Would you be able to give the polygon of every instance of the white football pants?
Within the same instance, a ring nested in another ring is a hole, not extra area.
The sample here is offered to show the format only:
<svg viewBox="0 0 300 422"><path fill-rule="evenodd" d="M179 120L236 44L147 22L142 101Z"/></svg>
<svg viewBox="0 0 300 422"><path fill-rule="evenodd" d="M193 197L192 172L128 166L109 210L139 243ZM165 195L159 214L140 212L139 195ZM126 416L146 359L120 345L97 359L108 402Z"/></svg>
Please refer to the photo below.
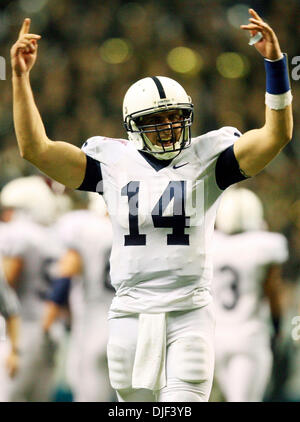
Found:
<svg viewBox="0 0 300 422"><path fill-rule="evenodd" d="M201 308L189 311L170 312L166 314L166 386L157 391L132 388L132 374L138 334L138 314L109 320L109 345L114 347L120 353L115 357L115 361L109 361L109 367L113 367L116 371L110 371L110 379L113 387L115 382L113 373L117 374L118 378L125 387L117 391L118 400L129 402L145 401L152 402L207 402L211 391L214 367L214 337L215 319L213 303Z"/></svg>

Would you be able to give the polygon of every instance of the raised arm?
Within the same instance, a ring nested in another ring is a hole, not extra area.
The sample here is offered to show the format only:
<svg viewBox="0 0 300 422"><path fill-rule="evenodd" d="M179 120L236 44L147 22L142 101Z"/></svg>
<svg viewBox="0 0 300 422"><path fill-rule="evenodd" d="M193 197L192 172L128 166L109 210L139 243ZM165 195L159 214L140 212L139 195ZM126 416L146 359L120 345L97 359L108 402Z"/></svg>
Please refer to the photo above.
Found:
<svg viewBox="0 0 300 422"><path fill-rule="evenodd" d="M11 51L13 95L13 111L15 130L21 156L32 163L47 175L70 188L76 188L80 186L84 178L86 165L86 156L80 149L70 143L64 142L53 141L48 138L40 115L34 100L30 84L30 72L34 65L37 57L39 35L29 33L30 25L30 18L24 20L17 42L12 46Z"/></svg>
<svg viewBox="0 0 300 422"><path fill-rule="evenodd" d="M255 47L268 62L266 67L267 87L266 102L265 123L262 128L248 131L237 140L234 146L234 152L240 168L243 173L248 176L253 176L260 172L281 150L292 138L293 122L291 102L291 94L289 88L287 69L276 35L270 26L262 20L254 10L250 9L249 11L251 15L250 24L240 26L244 30L250 30L252 37L261 31L262 39L255 44Z"/></svg>

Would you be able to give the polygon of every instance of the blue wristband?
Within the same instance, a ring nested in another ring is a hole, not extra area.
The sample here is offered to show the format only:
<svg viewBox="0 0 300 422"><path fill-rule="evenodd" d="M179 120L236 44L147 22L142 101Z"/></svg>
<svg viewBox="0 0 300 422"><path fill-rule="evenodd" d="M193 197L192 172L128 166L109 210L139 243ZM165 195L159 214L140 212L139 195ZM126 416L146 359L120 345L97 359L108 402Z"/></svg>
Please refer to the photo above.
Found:
<svg viewBox="0 0 300 422"><path fill-rule="evenodd" d="M290 85L288 72L287 61L287 57L285 53L282 59L274 62L271 62L265 59L264 61L266 74L266 92L275 95L284 93L290 90Z"/></svg>

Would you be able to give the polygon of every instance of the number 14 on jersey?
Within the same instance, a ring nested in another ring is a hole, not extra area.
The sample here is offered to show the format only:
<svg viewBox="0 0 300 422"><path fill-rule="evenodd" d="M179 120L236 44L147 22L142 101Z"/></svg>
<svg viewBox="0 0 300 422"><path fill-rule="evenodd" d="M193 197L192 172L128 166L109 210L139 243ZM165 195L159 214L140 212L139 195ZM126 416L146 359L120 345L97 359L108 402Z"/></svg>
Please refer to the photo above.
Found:
<svg viewBox="0 0 300 422"><path fill-rule="evenodd" d="M151 212L152 221L155 228L171 228L173 233L167 234L167 245L189 245L189 234L186 233L186 228L190 227L190 217L186 215L185 211L186 201L186 181L170 181L153 208ZM129 234L124 235L124 246L141 246L146 245L147 240L146 235L140 232L139 223L139 215L140 197L139 193L140 189L140 181L131 181L121 189L121 196L128 196L129 216ZM164 212L173 200L172 214Z"/></svg>

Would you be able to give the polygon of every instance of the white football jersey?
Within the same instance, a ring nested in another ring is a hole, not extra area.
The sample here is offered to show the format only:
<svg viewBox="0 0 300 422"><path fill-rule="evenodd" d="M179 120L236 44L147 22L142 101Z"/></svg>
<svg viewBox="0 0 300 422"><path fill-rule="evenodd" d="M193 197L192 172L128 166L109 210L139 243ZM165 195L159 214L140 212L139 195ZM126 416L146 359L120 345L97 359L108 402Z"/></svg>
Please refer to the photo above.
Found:
<svg viewBox="0 0 300 422"><path fill-rule="evenodd" d="M227 235L215 230L214 237L213 259L214 267L214 273L212 286L216 310L216 336L230 332L236 333L239 326L244 333L256 332L258 329L271 334L270 310L268 302L264 295L263 289L268 269L271 264L281 264L287 260L288 256L287 240L282 234L263 231L250 231L233 235Z"/></svg>
<svg viewBox="0 0 300 422"><path fill-rule="evenodd" d="M112 241L112 230L109 218L98 216L95 212L88 210L78 210L66 213L55 224L54 229L65 249L72 249L77 251L82 259L83 271L81 276L76 281L78 285L74 288L81 291L80 280L82 277L83 297L84 304L88 305L111 302L113 291L109 291L105 284L108 279L108 273L109 267L108 265Z"/></svg>
<svg viewBox="0 0 300 422"><path fill-rule="evenodd" d="M225 127L193 139L190 147L184 150L170 162L152 160L150 154L139 152L129 140L98 137L90 138L83 146L83 151L89 156L100 162L103 181L98 184L97 191L102 191L113 226L113 244L111 258L111 279L116 292L111 309L111 316L129 312L162 312L197 308L206 304L212 299L209 292L212 274L212 268L210 256L211 242L218 201L222 191L217 185L215 177L215 167L218 156L235 141L240 134L236 128Z"/></svg>
<svg viewBox="0 0 300 422"><path fill-rule="evenodd" d="M12 257L20 257L23 261L23 266L17 284L16 292L21 304L20 313L21 318L26 321L35 321L40 320L44 301L50 288L51 282L49 275L49 269L58 257L58 247L49 229L36 223L25 217L20 217L8 223L6 223L1 231L0 252L3 256Z"/></svg>
<svg viewBox="0 0 300 422"><path fill-rule="evenodd" d="M7 318L12 315L17 315L19 312L19 302L17 298L17 296L13 289L10 287L4 277L4 276L1 263L2 258L0 255L0 315L2 315L6 318Z"/></svg>
<svg viewBox="0 0 300 422"><path fill-rule="evenodd" d="M6 318L11 315L15 315L19 313L19 302L15 293L12 288L8 284L4 274L3 268L2 257L0 252L0 315L2 315ZM1 244L3 237L1 234L5 228L5 224L0 222L0 251L1 249Z"/></svg>

